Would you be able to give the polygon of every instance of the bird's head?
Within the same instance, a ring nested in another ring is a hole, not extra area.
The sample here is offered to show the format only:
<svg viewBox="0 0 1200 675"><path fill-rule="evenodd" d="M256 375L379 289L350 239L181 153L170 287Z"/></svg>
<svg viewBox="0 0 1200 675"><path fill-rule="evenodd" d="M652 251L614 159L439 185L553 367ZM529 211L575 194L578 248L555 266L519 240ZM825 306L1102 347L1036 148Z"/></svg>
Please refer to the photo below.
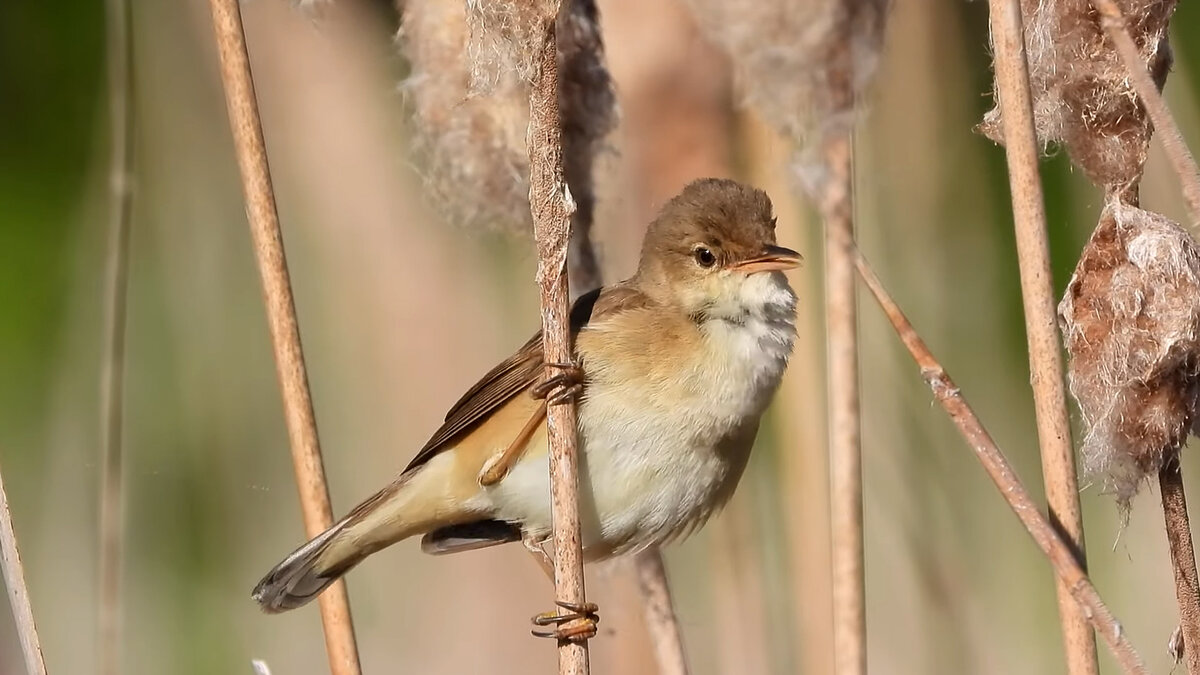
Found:
<svg viewBox="0 0 1200 675"><path fill-rule="evenodd" d="M701 179L691 183L678 195L667 202L646 232L638 272L639 283L649 295L681 306L691 314L733 318L762 307L774 305L794 306L794 296L781 272L799 266L802 259L798 252L777 245L772 203L764 191L727 179Z"/></svg>

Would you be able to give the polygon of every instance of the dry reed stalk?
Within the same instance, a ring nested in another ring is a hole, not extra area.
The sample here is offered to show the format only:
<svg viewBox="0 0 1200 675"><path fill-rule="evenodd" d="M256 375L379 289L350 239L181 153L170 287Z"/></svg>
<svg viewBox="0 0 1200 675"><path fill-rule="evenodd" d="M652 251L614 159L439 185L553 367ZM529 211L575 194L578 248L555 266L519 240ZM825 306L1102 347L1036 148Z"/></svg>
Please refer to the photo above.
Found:
<svg viewBox="0 0 1200 675"><path fill-rule="evenodd" d="M826 318L828 362L829 448L831 460L831 513L835 672L844 675L867 672L862 506L862 463L861 454L856 290L852 253L853 245L851 139L847 135L830 140L825 147L828 176L819 206L825 224Z"/></svg>
<svg viewBox="0 0 1200 675"><path fill-rule="evenodd" d="M1066 400L1063 362L1056 324L1055 301L1041 183L1038 171L1038 147L1031 91L1025 53L1020 2L1016 0L989 0L995 63L995 76L1012 197L1025 320L1030 358L1030 369L1046 493L1051 519L1061 528L1081 569L1087 569L1076 470ZM1078 675L1098 673L1095 640L1082 610L1072 599L1072 588L1062 579L1056 587L1069 674Z"/></svg>
<svg viewBox="0 0 1200 675"><path fill-rule="evenodd" d="M565 364L573 361L569 320L569 289L566 262L570 237L571 215L575 207L563 175L562 136L558 91L557 2L551 2L539 18L540 34L533 37L537 46L529 103L530 206L538 252L538 281L541 291L544 356L548 364ZM552 499L555 594L557 601L579 605L586 604L578 498L578 445L575 404L572 399L547 408L547 419ZM590 669L586 640L559 640L559 672L563 675L586 675Z"/></svg>
<svg viewBox="0 0 1200 675"><path fill-rule="evenodd" d="M689 670L681 632L676 615L663 559L660 550L656 547L642 552L635 557L634 565L642 598L645 621L650 634L660 675L687 675Z"/></svg>
<svg viewBox="0 0 1200 675"><path fill-rule="evenodd" d="M260 275L284 408L306 534L313 538L332 524L332 515L305 367L286 260L238 0L210 0L228 110ZM357 675L361 672L345 583L341 580L320 595L319 601L330 668L332 675Z"/></svg>
<svg viewBox="0 0 1200 675"><path fill-rule="evenodd" d="M97 624L98 646L98 672L102 675L117 675L120 671L120 652L122 643L120 581L124 545L123 442L123 413L125 346L132 197L134 135L132 10L128 0L106 0L106 16L108 88L111 132L109 242L106 291L105 332L106 347L101 369L101 440L98 544L99 596Z"/></svg>
<svg viewBox="0 0 1200 675"><path fill-rule="evenodd" d="M1091 0L1092 4L1101 14L1101 24L1110 39L1114 43L1139 98L1161 138L1167 155L1182 184L1182 191L1193 223L1200 224L1200 173L1169 108L1145 63L1129 31L1119 5L1113 0Z"/></svg>
<svg viewBox="0 0 1200 675"><path fill-rule="evenodd" d="M19 639L24 657L27 675L46 675L47 670L41 648L17 543L13 522L2 478L0 474L0 565L8 592Z"/></svg>
<svg viewBox="0 0 1200 675"><path fill-rule="evenodd" d="M817 199L825 230L826 325L827 338L832 568L834 620L834 671L841 675L866 674L867 666L863 532L861 432L857 327L857 310L854 262L852 128L848 126L839 133L826 133L821 146L821 178L810 189ZM853 112L856 93L854 58L850 39L832 42L825 59L827 90L833 111ZM840 16L841 25L833 30L834 35L853 36L852 14Z"/></svg>
<svg viewBox="0 0 1200 675"><path fill-rule="evenodd" d="M861 252L856 252L855 263L859 273L921 371L938 402L951 418L984 467L1002 495L1049 561L1061 583L1091 625L1103 638L1117 661L1126 673L1144 673L1148 672L1120 624L1108 609L1092 584L1069 542L1042 512L1023 485L1003 453L979 420L961 392L889 294Z"/></svg>

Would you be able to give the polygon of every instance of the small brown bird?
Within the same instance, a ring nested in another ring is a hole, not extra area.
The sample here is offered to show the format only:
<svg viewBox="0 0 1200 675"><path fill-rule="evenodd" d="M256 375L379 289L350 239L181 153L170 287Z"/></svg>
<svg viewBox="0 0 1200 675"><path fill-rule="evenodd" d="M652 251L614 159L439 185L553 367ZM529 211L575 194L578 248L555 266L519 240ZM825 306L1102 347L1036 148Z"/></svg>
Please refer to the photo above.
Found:
<svg viewBox="0 0 1200 675"><path fill-rule="evenodd" d="M728 180L696 180L665 205L646 233L638 269L632 279L585 294L574 304L571 317L574 351L579 367L580 507L585 558L590 561L632 552L688 534L703 524L732 494L745 467L763 413L781 381L795 336L795 295L781 272L799 265L798 253L776 245L771 202L765 192ZM284 559L254 588L253 597L268 613L301 607L370 554L401 540L421 534L425 552L442 554L521 540L537 551L552 531L545 415L546 371L539 334L486 375L450 409L445 421L407 467L391 484L353 509L346 517Z"/></svg>

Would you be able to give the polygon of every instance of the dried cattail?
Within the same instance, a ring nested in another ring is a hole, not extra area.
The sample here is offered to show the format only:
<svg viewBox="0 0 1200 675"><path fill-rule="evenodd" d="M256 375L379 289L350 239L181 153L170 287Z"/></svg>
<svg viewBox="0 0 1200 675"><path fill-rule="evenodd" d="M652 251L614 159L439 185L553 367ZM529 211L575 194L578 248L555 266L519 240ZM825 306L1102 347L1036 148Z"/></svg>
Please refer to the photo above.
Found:
<svg viewBox="0 0 1200 675"><path fill-rule="evenodd" d="M528 2L501 0L466 0L465 6L469 35L467 50L471 71L472 88L477 91L485 91L513 75L522 82L528 82L533 78L541 32L541 18L553 12L559 3L554 0L535 0Z"/></svg>
<svg viewBox="0 0 1200 675"><path fill-rule="evenodd" d="M605 148L605 139L616 126L617 118L615 93L605 63L598 11L594 0L570 0L560 14L557 27L559 50L559 97L565 177L577 207L572 217L572 244L569 250L572 288L580 293L600 285L600 272L594 249L590 242L596 197L593 171L598 158Z"/></svg>
<svg viewBox="0 0 1200 675"><path fill-rule="evenodd" d="M1144 479L1153 476L1177 454L1193 425L1200 394L1200 253L1194 238L1177 224L1161 216L1111 199L1085 248L1058 311L1070 358L1070 388L1082 411L1086 432L1082 450L1085 473L1102 478L1125 510Z"/></svg>
<svg viewBox="0 0 1200 675"><path fill-rule="evenodd" d="M1140 179L1152 130L1151 124L1139 102L1120 57L1106 38L1098 14L1088 0L1062 0L1050 3L1039 0L1022 0L1025 38L1036 129L1043 148L1062 143L1075 164L1082 168L1092 182L1116 191L1130 188ZM1161 88L1172 61L1166 30L1177 0L1119 0L1142 58ZM998 105L986 114L979 130L998 143L1004 140Z"/></svg>
<svg viewBox="0 0 1200 675"><path fill-rule="evenodd" d="M854 123L854 103L871 79L880 52L887 9L887 0L688 0L705 32L731 55L745 105L758 110L769 123L803 148L816 147L822 139L847 134ZM822 180L809 174L820 171L820 162L802 155L800 171L805 183L813 186Z"/></svg>
<svg viewBox="0 0 1200 675"><path fill-rule="evenodd" d="M529 83L541 28L537 25L542 7L537 3L472 0L466 3L444 0L409 0L403 3L403 20L399 40L412 72L402 87L412 102L415 119L414 151L430 197L452 221L468 226L528 231L530 225L527 147ZM595 0L575 0L564 4L558 23L566 178L580 207L576 220L590 226L592 195L591 169L595 155L615 123L615 100L603 55Z"/></svg>
<svg viewBox="0 0 1200 675"><path fill-rule="evenodd" d="M451 220L464 225L527 229L529 220L527 203L528 175L524 136L527 123L527 96L525 85L511 75L503 84L495 82L486 95L471 96L472 71L466 49L469 35L463 4L441 0L410 0L404 4L399 40L412 71L402 88L412 103L415 122L413 149L426 182L427 194Z"/></svg>

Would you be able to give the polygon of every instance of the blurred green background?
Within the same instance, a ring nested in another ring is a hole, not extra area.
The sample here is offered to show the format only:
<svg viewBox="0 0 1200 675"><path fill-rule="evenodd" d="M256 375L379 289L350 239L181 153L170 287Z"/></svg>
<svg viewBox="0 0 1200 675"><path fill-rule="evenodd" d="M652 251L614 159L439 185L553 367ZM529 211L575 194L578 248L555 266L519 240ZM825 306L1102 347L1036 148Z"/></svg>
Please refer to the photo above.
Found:
<svg viewBox="0 0 1200 675"><path fill-rule="evenodd" d="M277 675L324 672L325 662L316 607L268 618L247 597L258 576L303 538L282 416L212 44L207 2L134 3L137 138L126 407L127 551L124 573L124 673L250 673L250 658L264 658ZM406 463L460 391L527 337L537 323L532 248L521 236L466 231L439 220L408 161L395 10L380 2L335 3L313 18L281 0L251 0L244 11L335 508L341 514ZM695 673L827 672L830 666L819 228L787 180L787 147L736 104L736 87L724 58L699 35L679 1L600 0L608 50L623 118L600 170L598 240L609 279L631 273L642 229L656 206L694 176L739 176L768 188L777 203L783 242L803 251L810 264L794 275L806 331L735 502L701 534L666 552ZM90 673L95 667L97 473L109 152L102 3L0 2L0 456L48 663L54 673ZM1041 486L1003 152L971 129L991 102L985 2L897 2L858 146L859 226L861 245L1034 492ZM874 306L862 298L866 542L871 673L1058 673L1063 667L1051 571L943 415ZM521 550L491 550L436 560L404 543L374 557L348 578L367 673L551 672L553 648L528 636L526 617L546 607L550 588ZM1110 498L1093 485L1082 492L1094 582L1155 673L1171 670L1165 643L1175 623L1173 588L1156 493L1145 489L1124 529ZM590 593L605 610L594 673L653 673L633 585L621 566L592 570ZM1056 286L1061 292L1099 212L1101 197L1059 152L1043 164ZM1200 7L1183 2L1173 22L1177 64L1165 90L1190 142L1200 142ZM1142 193L1145 206L1186 222L1176 182L1155 146ZM22 672L11 615L0 611L0 673ZM1189 484L1200 480L1195 462L1184 459ZM1101 648L1105 672L1117 671Z"/></svg>

